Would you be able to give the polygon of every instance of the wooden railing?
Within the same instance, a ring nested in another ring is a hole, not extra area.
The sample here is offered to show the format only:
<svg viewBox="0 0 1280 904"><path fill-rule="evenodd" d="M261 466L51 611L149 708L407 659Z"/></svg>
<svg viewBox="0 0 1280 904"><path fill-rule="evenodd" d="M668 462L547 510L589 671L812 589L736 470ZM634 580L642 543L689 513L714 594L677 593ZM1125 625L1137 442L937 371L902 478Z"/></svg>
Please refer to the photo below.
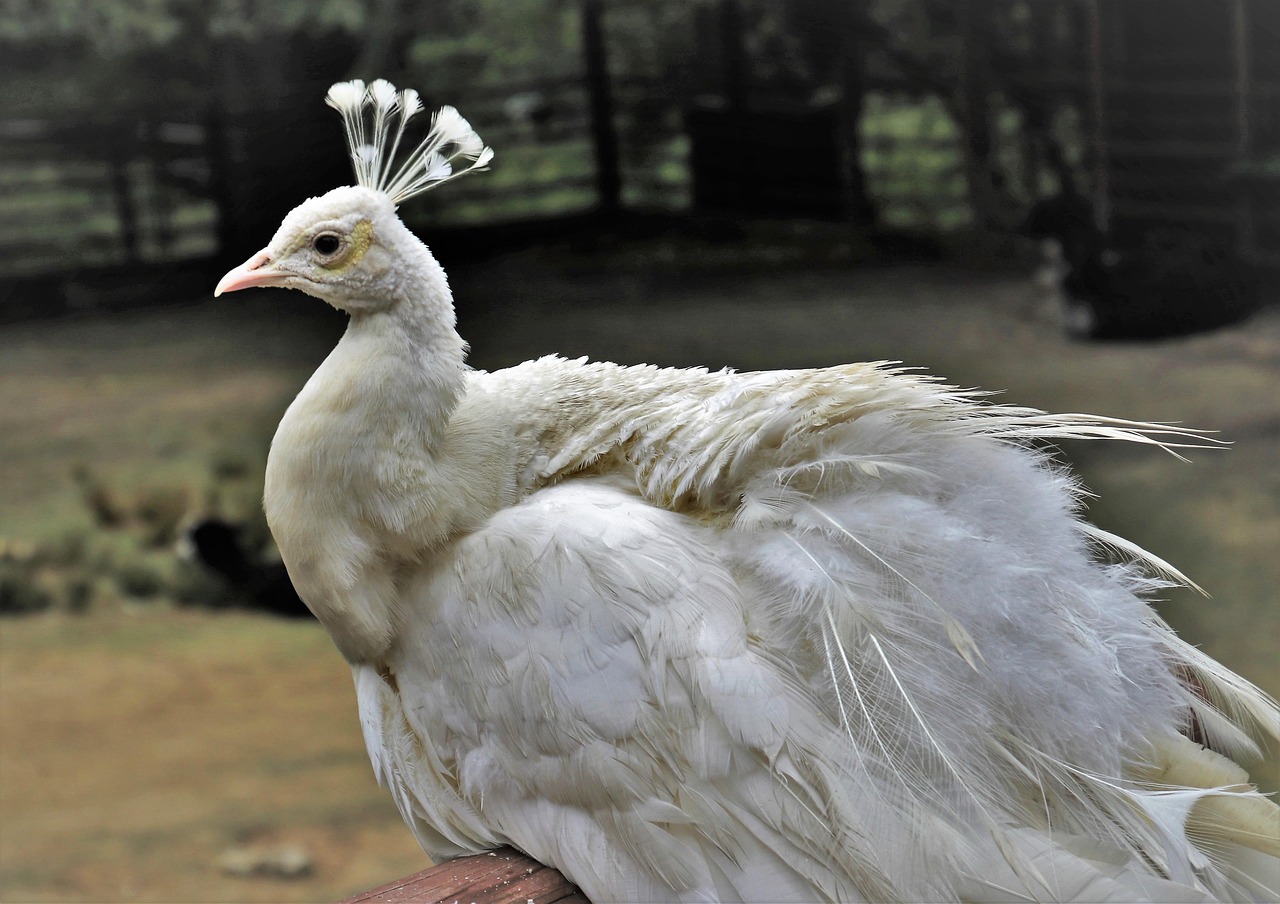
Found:
<svg viewBox="0 0 1280 904"><path fill-rule="evenodd" d="M341 904L455 904L528 904L590 904L589 899L560 873L511 848L502 848L495 851L445 862L423 871L347 899Z"/></svg>

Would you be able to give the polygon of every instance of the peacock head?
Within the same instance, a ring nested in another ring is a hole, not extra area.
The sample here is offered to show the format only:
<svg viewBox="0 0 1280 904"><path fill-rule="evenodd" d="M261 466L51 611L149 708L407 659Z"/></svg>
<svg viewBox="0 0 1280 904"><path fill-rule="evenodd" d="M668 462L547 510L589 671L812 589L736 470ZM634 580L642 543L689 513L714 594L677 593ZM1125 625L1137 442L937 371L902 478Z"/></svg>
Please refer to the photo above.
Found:
<svg viewBox="0 0 1280 904"><path fill-rule="evenodd" d="M387 80L335 83L325 101L341 113L357 184L336 189L306 201L289 213L267 246L220 279L214 295L256 286L279 286L298 289L354 314L372 313L395 305L405 281L405 267L418 258L434 264L424 247L395 214L398 204L467 172L485 168L494 156L467 122L453 107L442 107L433 117L429 134L398 167L392 165L409 119L423 109L417 93L410 89L398 92Z"/></svg>

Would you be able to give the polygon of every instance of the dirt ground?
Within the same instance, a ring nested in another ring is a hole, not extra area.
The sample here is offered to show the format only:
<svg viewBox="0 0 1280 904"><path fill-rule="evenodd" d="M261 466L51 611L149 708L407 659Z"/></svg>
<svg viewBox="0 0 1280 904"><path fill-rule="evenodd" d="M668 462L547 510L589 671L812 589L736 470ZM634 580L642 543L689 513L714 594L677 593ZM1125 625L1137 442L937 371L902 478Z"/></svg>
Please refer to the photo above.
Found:
<svg viewBox="0 0 1280 904"><path fill-rule="evenodd" d="M473 343L473 364L491 369L550 352L632 362L753 368L814 366L859 359L905 360L967 386L1005 390L1004 401L1056 410L1173 421L1216 431L1235 444L1227 451L1192 453L1190 465L1152 450L1076 443L1066 450L1097 494L1094 518L1178 565L1213 595L1209 600L1178 592L1161 608L1186 637L1274 693L1280 690L1274 638L1280 635L1275 589L1280 583L1280 308L1273 307L1245 325L1202 336L1145 344L1080 345L1059 336L1025 278L948 268L774 268L768 253L729 271L672 269L659 246L640 259L516 256L453 274L462 331ZM373 779L363 751L347 669L319 628L244 615L206 613L125 602L96 606L88 615L48 614L0 622L0 901L329 901L422 867L422 856ZM225 448L263 454L272 423L341 330L341 319L297 293L263 292L227 300L187 299L161 310L12 326L0 333L0 541L48 538L87 523L70 470L85 462L114 487L199 480ZM217 857L230 846L302 844L315 864L302 879L238 878L219 871ZM1276 771L1261 771L1265 784L1278 786Z"/></svg>

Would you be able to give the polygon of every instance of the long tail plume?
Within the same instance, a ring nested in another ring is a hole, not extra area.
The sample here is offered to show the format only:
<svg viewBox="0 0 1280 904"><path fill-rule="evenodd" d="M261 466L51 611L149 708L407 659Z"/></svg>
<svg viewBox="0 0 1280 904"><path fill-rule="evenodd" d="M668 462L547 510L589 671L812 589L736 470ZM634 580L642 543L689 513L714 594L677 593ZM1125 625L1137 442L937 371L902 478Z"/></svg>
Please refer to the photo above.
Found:
<svg viewBox="0 0 1280 904"><path fill-rule="evenodd" d="M367 84L359 79L334 84L327 93L326 103L341 113L349 153L358 185L387 193L397 205L448 180L472 171L486 168L495 155L454 107L444 106L433 115L429 133L397 168L395 158L409 120L424 108L418 94L414 89L397 90L389 81L379 79Z"/></svg>

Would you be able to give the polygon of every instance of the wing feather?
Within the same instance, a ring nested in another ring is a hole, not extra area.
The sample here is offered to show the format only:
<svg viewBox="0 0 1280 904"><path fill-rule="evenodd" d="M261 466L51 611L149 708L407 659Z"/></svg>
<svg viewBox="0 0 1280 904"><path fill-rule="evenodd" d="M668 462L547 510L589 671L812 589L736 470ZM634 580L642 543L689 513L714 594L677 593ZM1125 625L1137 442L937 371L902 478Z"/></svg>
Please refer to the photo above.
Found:
<svg viewBox="0 0 1280 904"><path fill-rule="evenodd" d="M1092 896L1107 900L1244 898L1276 893L1253 882L1276 862L1257 840L1275 807L1244 787L1154 781L1150 771L1194 710L1213 735L1246 752L1249 732L1275 724L1275 701L1174 638L1142 596L1178 573L1130 544L1080 524L1080 488L1035 443L1060 438L1115 438L1174 447L1196 436L1167 427L993 406L929 380L877 365L762 375L659 370L547 359L476 380L492 398L519 384L513 404L529 406L520 429L519 501L431 554L406 585L407 627L384 676L358 673L361 703L375 766L409 819L447 828L425 844L480 847L509 842L572 876L592 897L681 900L1021 900ZM1095 558L1099 542L1134 560L1120 565ZM1204 687L1198 696L1182 683L1187 673Z"/></svg>

